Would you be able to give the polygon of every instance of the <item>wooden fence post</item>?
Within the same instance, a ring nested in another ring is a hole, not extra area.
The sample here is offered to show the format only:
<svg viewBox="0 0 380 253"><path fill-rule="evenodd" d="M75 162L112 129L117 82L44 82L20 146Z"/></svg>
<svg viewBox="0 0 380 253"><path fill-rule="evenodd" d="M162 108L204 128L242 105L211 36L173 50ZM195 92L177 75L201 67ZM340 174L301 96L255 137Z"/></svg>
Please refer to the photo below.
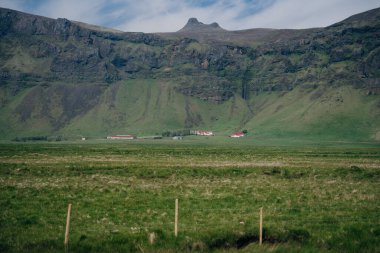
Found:
<svg viewBox="0 0 380 253"><path fill-rule="evenodd" d="M174 232L176 238L178 235L178 208L179 210L178 197L175 201L175 217Z"/></svg>
<svg viewBox="0 0 380 253"><path fill-rule="evenodd" d="M259 234L259 244L262 245L263 233L263 209L261 206L260 211L260 226L259 224L260 228L258 229L260 229Z"/></svg>
<svg viewBox="0 0 380 253"><path fill-rule="evenodd" d="M149 242L152 246L155 242L156 240L156 234L153 232L149 234Z"/></svg>
<svg viewBox="0 0 380 253"><path fill-rule="evenodd" d="M68 207L67 217L66 224L65 238L64 243L66 253L68 250L69 232L70 220L71 210L72 204L69 204Z"/></svg>

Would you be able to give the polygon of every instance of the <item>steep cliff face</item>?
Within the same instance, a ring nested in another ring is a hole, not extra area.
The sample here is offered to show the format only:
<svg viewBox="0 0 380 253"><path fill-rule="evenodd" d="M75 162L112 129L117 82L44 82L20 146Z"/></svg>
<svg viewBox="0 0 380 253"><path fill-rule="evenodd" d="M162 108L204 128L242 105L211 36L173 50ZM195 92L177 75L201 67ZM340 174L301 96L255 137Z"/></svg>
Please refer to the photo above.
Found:
<svg viewBox="0 0 380 253"><path fill-rule="evenodd" d="M162 96L177 96L194 102L181 103L183 110L175 120L169 120L161 127L170 127L212 126L219 123L210 120L221 118L220 115L202 115L196 100L222 107L228 104L237 108L236 99L245 103L236 120L238 127L246 125L260 110L253 97L263 94L291 92L296 89L305 90L309 93L321 93L330 88L349 86L371 95L380 94L380 10L376 9L347 19L330 27L301 30L256 29L239 31L227 31L215 23L206 25L193 18L179 32L162 34L126 33L62 19L56 20L0 8L0 113L5 127L1 130L5 136L11 134L6 124L17 125L13 134L24 131L22 125L36 126L38 121L42 121L45 131L61 131L100 107L110 106L111 111L117 107L109 104L112 99L116 100L121 83L142 80L152 80L159 83L157 92ZM114 126L128 125L130 129L144 121L147 112L133 122L128 121L125 109L118 108ZM149 97L148 89L140 95ZM107 131L112 130L112 126L107 126ZM233 127L227 124L226 129Z"/></svg>

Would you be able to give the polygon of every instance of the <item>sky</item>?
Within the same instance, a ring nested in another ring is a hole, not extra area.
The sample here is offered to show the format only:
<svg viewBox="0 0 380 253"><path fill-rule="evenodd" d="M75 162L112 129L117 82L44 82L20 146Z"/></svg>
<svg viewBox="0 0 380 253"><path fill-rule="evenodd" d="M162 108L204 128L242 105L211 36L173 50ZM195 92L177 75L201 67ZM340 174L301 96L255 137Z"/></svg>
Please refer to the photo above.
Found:
<svg viewBox="0 0 380 253"><path fill-rule="evenodd" d="M239 30L253 28L288 28L295 29L327 26L340 21L354 14L380 7L380 0L0 0L0 7L8 8L43 16L54 18L64 18L107 27L129 32L174 32L182 28L190 17L194 17L206 24L217 22L222 27L228 30Z"/></svg>

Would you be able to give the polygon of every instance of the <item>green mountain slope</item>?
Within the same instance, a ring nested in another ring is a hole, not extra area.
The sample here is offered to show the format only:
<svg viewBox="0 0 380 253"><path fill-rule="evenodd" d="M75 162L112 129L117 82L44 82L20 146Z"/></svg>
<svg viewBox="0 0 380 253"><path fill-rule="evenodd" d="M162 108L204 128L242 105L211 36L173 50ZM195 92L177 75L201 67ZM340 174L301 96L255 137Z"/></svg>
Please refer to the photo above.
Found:
<svg viewBox="0 0 380 253"><path fill-rule="evenodd" d="M0 8L0 134L4 140L18 136L51 135L102 137L111 134L126 134L153 135L167 130L186 129L207 129L224 136L232 131L247 129L256 138L298 138L336 140L380 140L380 10L376 9L350 18L326 28L295 30L256 29L240 31L226 31L215 24L205 25L194 19L177 33L158 34L126 33L62 19L55 20Z"/></svg>

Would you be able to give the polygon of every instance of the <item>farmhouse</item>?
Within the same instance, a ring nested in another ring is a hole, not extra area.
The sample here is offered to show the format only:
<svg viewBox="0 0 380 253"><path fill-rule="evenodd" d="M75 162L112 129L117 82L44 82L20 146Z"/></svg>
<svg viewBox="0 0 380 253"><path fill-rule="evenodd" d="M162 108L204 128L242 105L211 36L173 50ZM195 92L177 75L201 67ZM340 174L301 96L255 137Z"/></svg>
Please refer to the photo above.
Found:
<svg viewBox="0 0 380 253"><path fill-rule="evenodd" d="M234 133L232 133L232 134L228 136L234 138L239 138L244 136L246 135L242 132L238 132Z"/></svg>
<svg viewBox="0 0 380 253"><path fill-rule="evenodd" d="M193 130L192 129L191 134L195 135L206 136L212 136L214 135L212 131L197 130Z"/></svg>
<svg viewBox="0 0 380 253"><path fill-rule="evenodd" d="M121 139L130 140L138 138L134 135L111 135L113 136L108 136L107 139L115 140L116 139Z"/></svg>

